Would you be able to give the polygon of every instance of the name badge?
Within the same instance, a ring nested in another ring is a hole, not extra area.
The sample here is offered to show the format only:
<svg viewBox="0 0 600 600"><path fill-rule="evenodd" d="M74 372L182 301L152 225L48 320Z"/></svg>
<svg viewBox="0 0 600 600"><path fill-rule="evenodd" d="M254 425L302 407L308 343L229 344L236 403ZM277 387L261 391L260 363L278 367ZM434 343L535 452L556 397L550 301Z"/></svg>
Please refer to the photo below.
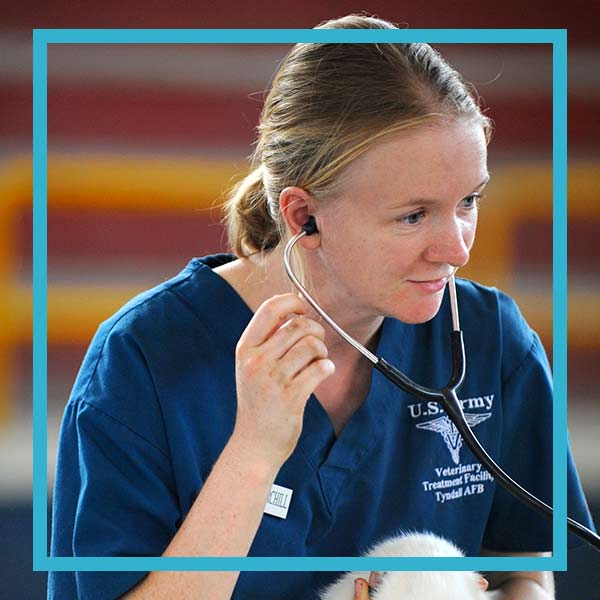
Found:
<svg viewBox="0 0 600 600"><path fill-rule="evenodd" d="M263 512L279 518L286 519L292 496L293 490L279 485L273 484Z"/></svg>

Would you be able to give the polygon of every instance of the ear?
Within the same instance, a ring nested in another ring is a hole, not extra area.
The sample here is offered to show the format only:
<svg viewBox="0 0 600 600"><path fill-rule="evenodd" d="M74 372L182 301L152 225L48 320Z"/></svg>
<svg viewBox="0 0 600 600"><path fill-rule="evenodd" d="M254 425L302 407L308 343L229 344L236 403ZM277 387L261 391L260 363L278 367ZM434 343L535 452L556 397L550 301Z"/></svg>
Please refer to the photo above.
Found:
<svg viewBox="0 0 600 600"><path fill-rule="evenodd" d="M313 197L303 189L298 187L286 187L280 194L279 200L281 213L291 234L294 235L300 232L303 226L308 220L311 215L316 217L315 213L316 205ZM320 234L318 231L312 235L303 237L299 242L301 246L307 249L314 249L319 247L320 243Z"/></svg>

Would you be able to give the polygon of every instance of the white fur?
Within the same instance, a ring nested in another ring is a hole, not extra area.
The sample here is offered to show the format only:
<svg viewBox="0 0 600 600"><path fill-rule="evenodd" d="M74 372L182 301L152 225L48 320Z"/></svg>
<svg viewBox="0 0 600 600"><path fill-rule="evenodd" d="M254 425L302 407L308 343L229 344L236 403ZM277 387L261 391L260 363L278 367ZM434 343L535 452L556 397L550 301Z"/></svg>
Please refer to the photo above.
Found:
<svg viewBox="0 0 600 600"><path fill-rule="evenodd" d="M389 571L381 573L380 585L369 593L371 600L492 600L494 592L484 592L479 585L480 575L469 571L444 571L440 572L428 571L419 572L401 571ZM464 556L460 550L447 540L430 533L409 533L392 537L374 546L365 556L370 557L457 557ZM334 583L321 592L320 600L352 600L354 596L354 580L358 577L369 578L369 572L351 572L343 575Z"/></svg>

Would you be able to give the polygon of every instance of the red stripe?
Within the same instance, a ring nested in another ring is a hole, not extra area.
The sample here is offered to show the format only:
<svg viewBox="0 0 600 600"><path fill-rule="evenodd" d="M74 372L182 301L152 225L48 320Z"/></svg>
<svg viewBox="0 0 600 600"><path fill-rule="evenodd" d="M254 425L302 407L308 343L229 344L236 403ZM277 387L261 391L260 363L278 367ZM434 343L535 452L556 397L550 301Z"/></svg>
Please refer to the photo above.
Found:
<svg viewBox="0 0 600 600"><path fill-rule="evenodd" d="M83 137L86 142L103 142L181 143L187 146L219 146L231 144L250 145L261 108L261 104L241 94L229 92L225 93L156 89L137 89L56 86L49 88L48 101L48 130L49 142L79 140Z"/></svg>
<svg viewBox="0 0 600 600"><path fill-rule="evenodd" d="M57 143L112 144L142 144L146 147L163 144L173 144L187 148L200 147L218 149L222 147L250 147L261 107L257 100L248 98L246 93L229 92L225 93L158 88L131 88L53 84L48 93L48 132L50 149ZM498 97L486 94L486 104L491 109L486 113L496 121L493 149L516 150L520 147L549 151L552 138L552 104L550 96ZM4 139L31 138L31 86L15 85L4 87L0 96L0 134ZM589 118L597 109L597 97L571 96L569 100L569 145L597 146L600 141L600 120Z"/></svg>
<svg viewBox="0 0 600 600"><path fill-rule="evenodd" d="M330 0L318 3L302 2L273 2L269 0L231 1L226 4L203 2L178 3L176 10L169 2L150 2L143 5L115 0L104 0L100 5L94 0L81 0L77 2L66 0L56 0L52 2L6 2L2 10L3 26L30 30L34 28L106 28L110 27L157 28L263 28L280 27L309 28L324 20L365 10L365 0ZM368 5L369 12L400 23L407 23L412 28L569 28L569 45L576 43L598 44L599 2L549 2L545 0L505 0L493 4L493 10L485 9L481 2L469 1L450 3L445 0L431 0L427 2L398 2L394 0L372 0Z"/></svg>
<svg viewBox="0 0 600 600"><path fill-rule="evenodd" d="M513 249L515 264L519 265L520 270L536 272L552 269L553 233L551 220L525 220L518 223L513 232ZM591 220L572 219L567 223L569 277L579 278L583 281L596 279L600 260L600 247L597 242L598 234L598 222Z"/></svg>
<svg viewBox="0 0 600 600"><path fill-rule="evenodd" d="M70 268L75 268L75 262L79 262L87 271L90 267L89 261L113 264L117 269L140 264L150 265L156 261L185 265L191 257L223 251L225 247L224 228L215 218L211 220L207 215L191 210L187 213L180 212L153 214L123 210L101 211L82 208L75 210L63 210L49 209L48 214L48 253L49 267L59 266L61 261L68 260ZM17 226L18 256L31 257L32 231L31 212L22 215Z"/></svg>

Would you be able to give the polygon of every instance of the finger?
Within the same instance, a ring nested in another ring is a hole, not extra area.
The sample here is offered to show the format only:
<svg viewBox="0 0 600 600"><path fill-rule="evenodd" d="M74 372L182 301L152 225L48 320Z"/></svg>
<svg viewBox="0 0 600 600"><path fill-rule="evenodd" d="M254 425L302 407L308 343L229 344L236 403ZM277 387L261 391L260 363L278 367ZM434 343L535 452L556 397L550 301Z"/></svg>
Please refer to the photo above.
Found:
<svg viewBox="0 0 600 600"><path fill-rule="evenodd" d="M369 582L369 587L374 589L375 588L379 585L381 578L381 576L379 572L373 571L370 574L368 584Z"/></svg>
<svg viewBox="0 0 600 600"><path fill-rule="evenodd" d="M362 578L355 579L354 596L354 600L369 600L368 584L366 580Z"/></svg>
<svg viewBox="0 0 600 600"><path fill-rule="evenodd" d="M281 378L281 383L286 384L306 368L311 362L328 358L328 350L324 343L319 339L311 336L301 338L282 358L277 366L277 370Z"/></svg>
<svg viewBox="0 0 600 600"><path fill-rule="evenodd" d="M292 293L274 296L263 302L254 315L239 340L238 347L255 347L259 346L273 334L287 318L291 314L305 314L308 310L308 304L297 295Z"/></svg>
<svg viewBox="0 0 600 600"><path fill-rule="evenodd" d="M322 381L326 379L335 372L335 365L330 359L321 359L313 362L309 365L294 378L291 383L297 392L297 397L303 398L304 402L300 408L303 409L306 402L310 396Z"/></svg>
<svg viewBox="0 0 600 600"><path fill-rule="evenodd" d="M325 339L325 331L322 325L311 319L299 316L287 320L262 346L262 351L266 354L273 360L277 360L281 358L301 339L308 336L311 336L321 340Z"/></svg>

